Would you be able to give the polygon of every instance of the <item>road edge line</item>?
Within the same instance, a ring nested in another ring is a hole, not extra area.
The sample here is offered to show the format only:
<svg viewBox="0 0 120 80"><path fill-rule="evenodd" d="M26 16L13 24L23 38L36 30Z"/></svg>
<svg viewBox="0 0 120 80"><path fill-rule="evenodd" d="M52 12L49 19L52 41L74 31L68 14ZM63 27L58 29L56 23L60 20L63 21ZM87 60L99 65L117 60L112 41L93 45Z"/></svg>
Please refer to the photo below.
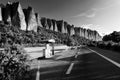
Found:
<svg viewBox="0 0 120 80"><path fill-rule="evenodd" d="M110 62L116 66L120 68L120 63L118 63L107 57L93 50L89 48L88 47L89 50L95 53L100 56L106 60Z"/></svg>

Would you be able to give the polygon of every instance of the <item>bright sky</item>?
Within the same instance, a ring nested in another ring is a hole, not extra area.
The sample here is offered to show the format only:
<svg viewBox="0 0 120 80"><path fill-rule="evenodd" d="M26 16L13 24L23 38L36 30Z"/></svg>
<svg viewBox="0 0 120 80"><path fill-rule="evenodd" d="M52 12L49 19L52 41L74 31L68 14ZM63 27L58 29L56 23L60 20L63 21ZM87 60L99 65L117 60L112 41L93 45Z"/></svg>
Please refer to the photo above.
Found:
<svg viewBox="0 0 120 80"><path fill-rule="evenodd" d="M120 0L4 0L0 0L0 3L2 3L6 4L7 2L8 1L20 1L23 8L27 8L28 5L32 6L35 10L37 12L41 15L39 16L45 17L57 19L57 20L62 19L66 21L70 24L74 24L77 27L83 27L92 29L97 30L101 35L111 33L114 31L120 31Z"/></svg>

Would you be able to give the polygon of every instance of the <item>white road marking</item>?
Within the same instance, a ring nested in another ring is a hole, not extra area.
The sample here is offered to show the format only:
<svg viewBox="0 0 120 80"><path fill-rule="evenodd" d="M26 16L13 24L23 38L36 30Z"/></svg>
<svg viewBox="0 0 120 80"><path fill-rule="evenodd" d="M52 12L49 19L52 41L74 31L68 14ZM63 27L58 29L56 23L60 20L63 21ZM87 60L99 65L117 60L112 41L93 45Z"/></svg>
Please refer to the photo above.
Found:
<svg viewBox="0 0 120 80"><path fill-rule="evenodd" d="M103 58L110 62L116 66L120 68L120 64L107 57L103 55L102 55L99 53L93 50L88 48L89 50L97 54Z"/></svg>
<svg viewBox="0 0 120 80"><path fill-rule="evenodd" d="M78 55L76 53L75 57L76 59Z"/></svg>
<svg viewBox="0 0 120 80"><path fill-rule="evenodd" d="M67 70L66 74L70 74L74 65L74 63L71 63L68 69Z"/></svg>
<svg viewBox="0 0 120 80"><path fill-rule="evenodd" d="M39 72L40 66L38 64L38 69L36 75L36 80L40 80L40 70Z"/></svg>

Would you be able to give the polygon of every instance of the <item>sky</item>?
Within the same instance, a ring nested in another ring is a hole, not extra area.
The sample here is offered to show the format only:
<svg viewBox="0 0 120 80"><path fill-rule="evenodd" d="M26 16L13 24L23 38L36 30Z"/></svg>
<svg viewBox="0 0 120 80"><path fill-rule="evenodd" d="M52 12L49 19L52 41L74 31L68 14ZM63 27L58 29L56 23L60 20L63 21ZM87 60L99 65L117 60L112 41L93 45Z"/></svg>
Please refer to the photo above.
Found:
<svg viewBox="0 0 120 80"><path fill-rule="evenodd" d="M41 17L45 17L54 19L58 20L62 20L61 19L66 21L70 24L72 25L72 24L76 26L74 27L79 27L88 28L94 30L96 30L102 35L108 34L113 32L114 31L120 31L120 0L0 0L0 3L6 4L9 1L13 2L14 1L20 1L23 8L27 8L28 6L32 6L34 8L35 12L39 13Z"/></svg>

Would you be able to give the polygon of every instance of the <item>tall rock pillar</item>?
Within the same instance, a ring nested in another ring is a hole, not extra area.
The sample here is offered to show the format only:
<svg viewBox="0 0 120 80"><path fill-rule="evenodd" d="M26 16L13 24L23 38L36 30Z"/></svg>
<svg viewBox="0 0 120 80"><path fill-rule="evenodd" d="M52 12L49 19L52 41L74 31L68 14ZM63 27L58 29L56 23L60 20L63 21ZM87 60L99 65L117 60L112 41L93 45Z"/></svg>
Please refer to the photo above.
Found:
<svg viewBox="0 0 120 80"><path fill-rule="evenodd" d="M36 19L37 21L34 10L32 7L28 7L27 11L28 9L28 16L27 23L28 21L27 26L27 30L29 31L33 30L33 31L37 32L37 29L38 25Z"/></svg>
<svg viewBox="0 0 120 80"><path fill-rule="evenodd" d="M21 30L26 30L26 27L25 16L23 12L23 10L20 3L18 2L14 3L12 5L12 23L15 27L16 26L20 27Z"/></svg>

